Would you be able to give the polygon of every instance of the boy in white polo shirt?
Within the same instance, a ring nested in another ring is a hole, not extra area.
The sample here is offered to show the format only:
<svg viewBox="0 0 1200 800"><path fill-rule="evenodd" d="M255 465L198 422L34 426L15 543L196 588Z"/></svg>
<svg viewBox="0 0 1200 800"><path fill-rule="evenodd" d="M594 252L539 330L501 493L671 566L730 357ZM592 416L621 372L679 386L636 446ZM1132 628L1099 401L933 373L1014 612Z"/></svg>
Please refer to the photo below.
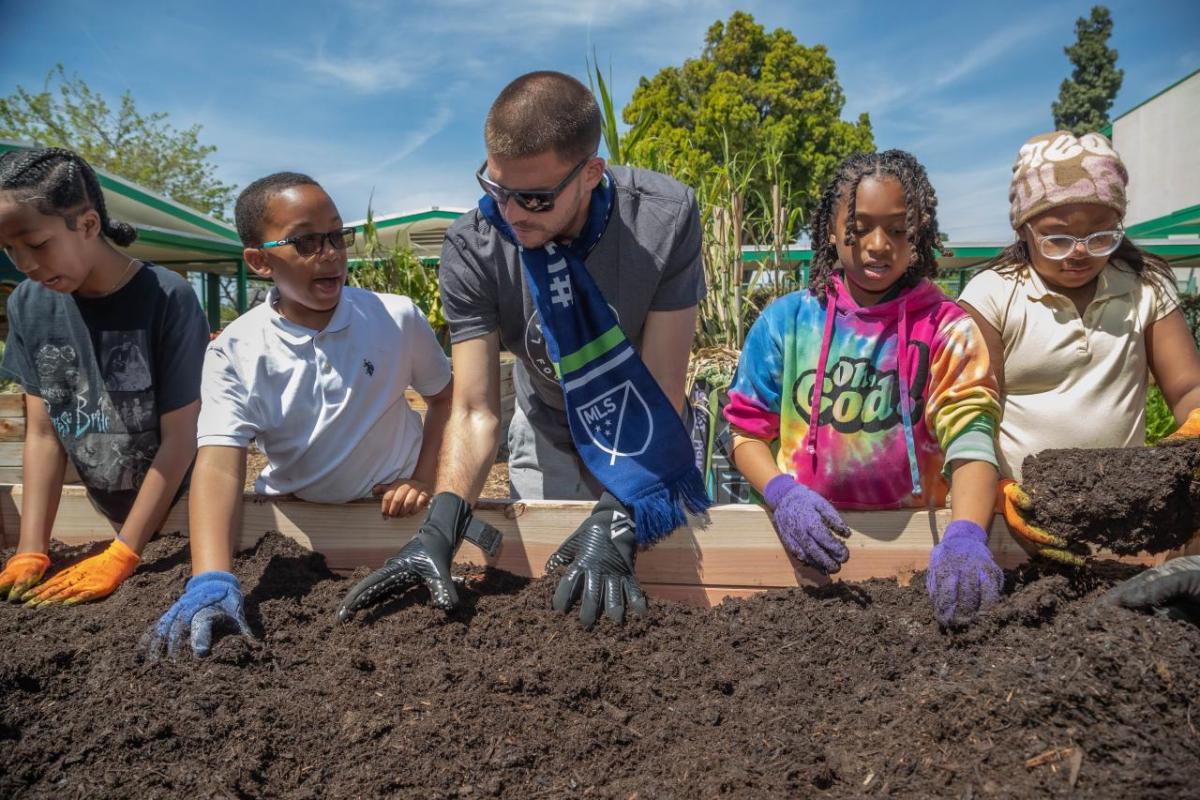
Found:
<svg viewBox="0 0 1200 800"><path fill-rule="evenodd" d="M251 183L237 199L236 218L247 264L258 274L275 282L265 302L231 323L209 347L204 360L197 439L198 452L189 505L193 574L183 594L148 635L151 658L166 645L171 656L178 653L189 630L193 652L203 656L211 645L213 622L226 618L247 635L239 581L231 574L233 542L239 527L247 445L253 440L269 459L254 488L264 495L293 495L312 502L337 503L380 494L384 516L403 516L427 506L451 399L451 367L426 319L409 298L345 287L348 247L354 240L354 228L345 227L332 200L314 180L298 173L277 173ZM412 385L429 404L423 434L421 419L406 403L403 392Z"/></svg>

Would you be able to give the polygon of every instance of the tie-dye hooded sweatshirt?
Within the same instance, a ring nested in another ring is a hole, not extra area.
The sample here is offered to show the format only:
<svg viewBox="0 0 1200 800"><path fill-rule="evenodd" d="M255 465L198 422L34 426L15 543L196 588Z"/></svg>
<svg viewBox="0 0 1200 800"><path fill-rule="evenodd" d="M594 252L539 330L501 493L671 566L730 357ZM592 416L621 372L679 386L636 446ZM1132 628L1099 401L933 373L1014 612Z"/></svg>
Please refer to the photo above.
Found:
<svg viewBox="0 0 1200 800"><path fill-rule="evenodd" d="M953 460L982 460L995 464L994 434L999 420L998 390L981 334L971 318L927 279L896 297L871 307L859 307L838 277L825 308L807 289L784 296L765 309L747 336L725 414L737 434L777 444L778 468L842 508L867 510L944 504L948 489L942 466ZM820 408L817 425L810 425L811 408ZM897 365L897 352L907 355Z"/></svg>

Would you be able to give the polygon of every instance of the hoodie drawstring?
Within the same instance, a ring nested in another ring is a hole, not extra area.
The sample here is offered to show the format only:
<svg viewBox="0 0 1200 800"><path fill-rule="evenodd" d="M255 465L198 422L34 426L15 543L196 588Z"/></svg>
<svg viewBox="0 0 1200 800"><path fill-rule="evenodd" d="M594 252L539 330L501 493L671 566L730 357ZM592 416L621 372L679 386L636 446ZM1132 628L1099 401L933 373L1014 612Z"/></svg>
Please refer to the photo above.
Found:
<svg viewBox="0 0 1200 800"><path fill-rule="evenodd" d="M821 412L823 385L832 336L836 311L836 290L832 284L827 291L824 329L813 390L809 424L805 439L806 450L813 458L813 468L816 472L817 433Z"/></svg>
<svg viewBox="0 0 1200 800"><path fill-rule="evenodd" d="M909 372L907 362L907 355L909 348L909 331L907 321L907 299L902 299L900 305L897 351L897 360L901 413L912 487L912 495L917 496L922 495L922 489L911 416L909 386Z"/></svg>

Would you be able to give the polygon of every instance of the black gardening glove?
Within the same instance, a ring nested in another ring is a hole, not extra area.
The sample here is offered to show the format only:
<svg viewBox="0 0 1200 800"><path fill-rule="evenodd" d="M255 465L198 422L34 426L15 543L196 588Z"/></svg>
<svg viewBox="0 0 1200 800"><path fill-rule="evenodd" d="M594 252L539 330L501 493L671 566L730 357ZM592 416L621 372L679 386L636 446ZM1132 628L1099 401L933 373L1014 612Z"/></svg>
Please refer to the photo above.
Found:
<svg viewBox="0 0 1200 800"><path fill-rule="evenodd" d="M1200 626L1200 556L1188 556L1173 559L1158 567L1147 570L1113 588L1100 599L1099 604L1103 606L1117 606L1154 612L1168 618L1189 621Z"/></svg>
<svg viewBox="0 0 1200 800"><path fill-rule="evenodd" d="M590 628L596 621L602 607L609 618L618 623L624 622L626 606L633 615L641 616L648 612L647 600L634 574L637 545L634 523L625 507L606 491L589 516L546 562L547 573L569 565L559 582L552 603L554 610L567 614L577 601L580 605L580 622Z"/></svg>
<svg viewBox="0 0 1200 800"><path fill-rule="evenodd" d="M470 506L464 499L451 492L442 492L433 497L425 520L415 537L381 567L356 584L346 595L336 612L343 623L349 621L359 609L385 596L400 593L422 581L429 589L434 606L450 611L460 602L451 575L451 562L473 519Z"/></svg>

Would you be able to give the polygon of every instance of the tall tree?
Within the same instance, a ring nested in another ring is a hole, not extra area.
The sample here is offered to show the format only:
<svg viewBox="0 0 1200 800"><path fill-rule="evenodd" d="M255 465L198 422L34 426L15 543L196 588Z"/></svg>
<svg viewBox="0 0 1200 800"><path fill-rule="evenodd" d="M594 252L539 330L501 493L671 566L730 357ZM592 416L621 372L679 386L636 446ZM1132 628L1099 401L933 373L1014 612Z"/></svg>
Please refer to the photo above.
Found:
<svg viewBox="0 0 1200 800"><path fill-rule="evenodd" d="M1077 135L1101 130L1109 124L1108 113L1123 81L1123 70L1116 68L1118 50L1106 46L1114 25L1109 10L1103 6L1093 6L1089 18L1079 17L1076 22L1076 43L1063 49L1074 67L1071 77L1062 82L1058 98L1051 106L1056 128L1071 131Z"/></svg>
<svg viewBox="0 0 1200 800"><path fill-rule="evenodd" d="M626 154L631 162L682 176L698 176L732 158L753 159L764 153L780 154L784 181L789 188L790 205L808 207L816 200L821 187L841 159L851 152L875 149L869 117L864 112L854 123L840 119L845 100L833 61L824 45L802 46L791 32L781 27L769 33L748 13L739 11L709 27L701 56L664 69L651 78L642 78L622 116L627 124L639 126L639 135ZM769 194L765 170L754 186L760 196Z"/></svg>
<svg viewBox="0 0 1200 800"><path fill-rule="evenodd" d="M32 92L19 85L11 96L0 98L0 138L30 141L40 145L69 148L79 153L92 165L129 179L193 208L223 218L234 199L235 187L221 182L215 177L215 166L209 159L217 147L199 143L200 124L179 131L168 123L166 112L139 113L129 92L122 95L116 109L78 77L67 78L61 64L49 72L41 92Z"/></svg>

